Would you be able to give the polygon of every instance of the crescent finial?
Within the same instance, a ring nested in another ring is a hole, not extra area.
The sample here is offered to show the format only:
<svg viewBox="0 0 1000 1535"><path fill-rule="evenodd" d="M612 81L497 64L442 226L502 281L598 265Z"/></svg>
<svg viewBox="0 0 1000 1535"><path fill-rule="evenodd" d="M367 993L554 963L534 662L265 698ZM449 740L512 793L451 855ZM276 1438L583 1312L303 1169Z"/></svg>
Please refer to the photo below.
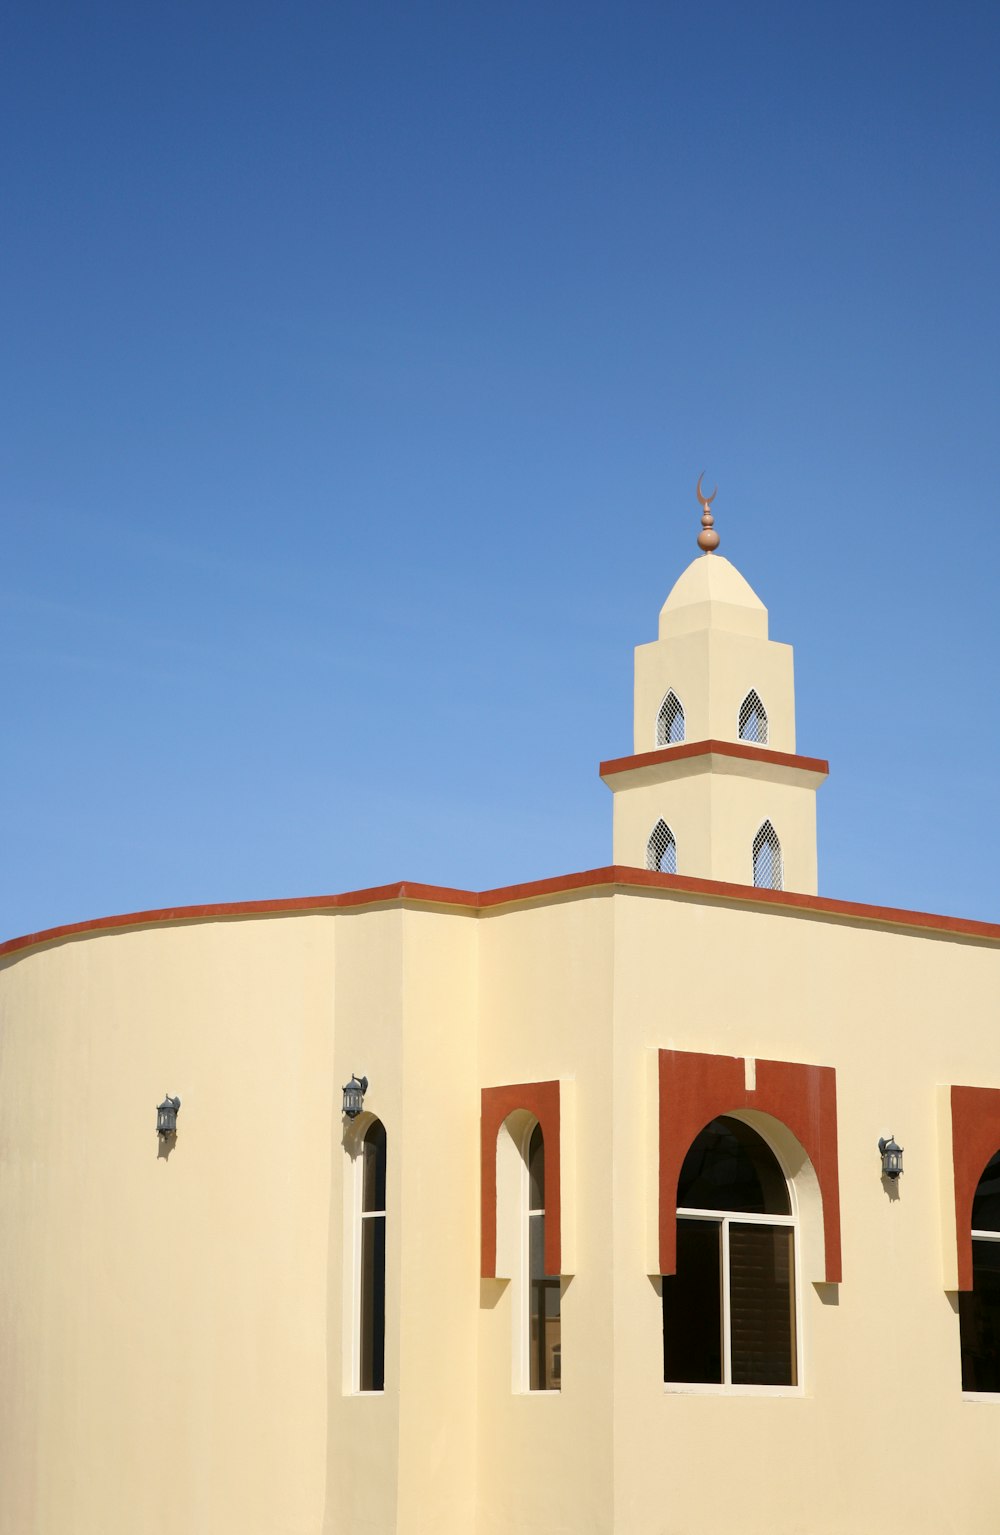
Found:
<svg viewBox="0 0 1000 1535"><path fill-rule="evenodd" d="M710 554L718 548L721 538L714 528L714 519L711 509L711 505L717 493L717 485L710 496L704 493L702 484L704 476L703 472L699 476L696 489L697 498L702 507L702 530L699 534L697 541L699 546L705 554Z"/></svg>
<svg viewBox="0 0 1000 1535"><path fill-rule="evenodd" d="M710 496L705 495L702 488L702 483L704 476L704 470L699 476L697 484L696 493L697 498L700 504L707 510L717 494L717 485Z"/></svg>

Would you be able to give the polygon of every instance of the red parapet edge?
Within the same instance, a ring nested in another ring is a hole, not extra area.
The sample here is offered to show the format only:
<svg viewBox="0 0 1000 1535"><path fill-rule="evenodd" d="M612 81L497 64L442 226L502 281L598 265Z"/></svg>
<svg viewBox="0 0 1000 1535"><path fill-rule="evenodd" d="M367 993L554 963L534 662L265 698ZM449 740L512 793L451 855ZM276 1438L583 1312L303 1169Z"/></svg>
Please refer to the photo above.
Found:
<svg viewBox="0 0 1000 1535"><path fill-rule="evenodd" d="M323 896L198 905L126 913L59 926L11 939L0 945L0 958L46 944L74 937L170 923L330 912L400 903L458 909L472 916L516 903L596 890L639 890L714 899L796 913L810 914L1000 943L1000 924L931 913L851 902L814 895L768 889L613 865L479 892L411 882L402 882Z"/></svg>

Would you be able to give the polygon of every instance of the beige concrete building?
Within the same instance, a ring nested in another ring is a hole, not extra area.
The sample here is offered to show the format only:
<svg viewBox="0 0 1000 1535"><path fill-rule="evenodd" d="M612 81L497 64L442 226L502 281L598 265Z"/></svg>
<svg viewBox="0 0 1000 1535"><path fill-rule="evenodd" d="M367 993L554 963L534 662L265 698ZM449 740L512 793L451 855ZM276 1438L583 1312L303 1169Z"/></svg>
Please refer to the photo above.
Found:
<svg viewBox="0 0 1000 1535"><path fill-rule="evenodd" d="M614 799L611 866L481 894L412 884L288 902L138 913L11 940L0 958L0 1535L137 1535L168 1528L206 1535L762 1535L997 1535L996 1454L1000 1433L1000 927L818 896L815 803L827 763L797 754L791 648L770 639L765 606L713 544L706 502L704 552L679 578L661 612L658 639L636 650L634 754L601 764Z"/></svg>

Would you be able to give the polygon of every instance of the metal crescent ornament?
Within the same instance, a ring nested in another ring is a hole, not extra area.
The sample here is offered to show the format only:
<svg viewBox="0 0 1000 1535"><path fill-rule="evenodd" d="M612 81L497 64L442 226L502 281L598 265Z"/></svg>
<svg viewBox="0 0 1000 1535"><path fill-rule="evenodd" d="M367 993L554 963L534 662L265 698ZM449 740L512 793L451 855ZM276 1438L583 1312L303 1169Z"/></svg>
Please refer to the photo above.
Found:
<svg viewBox="0 0 1000 1535"><path fill-rule="evenodd" d="M707 508L709 507L717 494L718 486L716 486L711 495L706 497L702 489L702 481L704 477L704 470L700 475L697 483L696 494L698 500L700 504Z"/></svg>

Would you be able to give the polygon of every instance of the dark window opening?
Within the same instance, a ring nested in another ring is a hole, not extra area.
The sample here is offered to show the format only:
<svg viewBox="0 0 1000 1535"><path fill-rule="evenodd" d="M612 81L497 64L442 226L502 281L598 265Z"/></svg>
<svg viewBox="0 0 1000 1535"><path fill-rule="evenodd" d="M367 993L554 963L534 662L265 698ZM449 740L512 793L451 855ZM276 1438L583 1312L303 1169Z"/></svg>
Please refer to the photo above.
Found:
<svg viewBox="0 0 1000 1535"><path fill-rule="evenodd" d="M647 843L646 863L649 870L673 874L677 874L677 860L676 843L673 832L661 818L656 824Z"/></svg>
<svg viewBox="0 0 1000 1535"><path fill-rule="evenodd" d="M969 1392L1000 1393L1000 1151L989 1162L980 1180L974 1197L972 1214L973 1290L959 1295L962 1389Z"/></svg>
<svg viewBox="0 0 1000 1535"><path fill-rule="evenodd" d="M754 838L752 851L753 871L753 882L755 887L781 890L783 886L783 867L780 841L770 821L766 819Z"/></svg>
<svg viewBox="0 0 1000 1535"><path fill-rule="evenodd" d="M752 689L747 695L740 707L738 722L738 735L741 740L762 745L768 745L768 721L766 711L756 691Z"/></svg>
<svg viewBox="0 0 1000 1535"><path fill-rule="evenodd" d="M759 1135L743 1122L725 1116L711 1122L692 1143L678 1179L677 1273L663 1278L664 1380L671 1383L791 1386L797 1382L794 1300L794 1231L788 1185L776 1158ZM739 1220L739 1216L772 1216L777 1220Z"/></svg>
<svg viewBox="0 0 1000 1535"><path fill-rule="evenodd" d="M360 1356L359 1389L363 1391L380 1391L384 1389L385 1330L386 1212L386 1132L381 1122L375 1120L366 1132L362 1146L361 1259L360 1288Z"/></svg>
<svg viewBox="0 0 1000 1535"><path fill-rule="evenodd" d="M683 707L674 692L670 689L660 706L657 718L657 745L664 746L682 743L685 738L685 717Z"/></svg>
<svg viewBox="0 0 1000 1535"><path fill-rule="evenodd" d="M540 1125L536 1125L530 1137L528 1149L528 1239L529 1387L531 1391L559 1390L561 1385L560 1277L545 1273L545 1174L544 1141Z"/></svg>

